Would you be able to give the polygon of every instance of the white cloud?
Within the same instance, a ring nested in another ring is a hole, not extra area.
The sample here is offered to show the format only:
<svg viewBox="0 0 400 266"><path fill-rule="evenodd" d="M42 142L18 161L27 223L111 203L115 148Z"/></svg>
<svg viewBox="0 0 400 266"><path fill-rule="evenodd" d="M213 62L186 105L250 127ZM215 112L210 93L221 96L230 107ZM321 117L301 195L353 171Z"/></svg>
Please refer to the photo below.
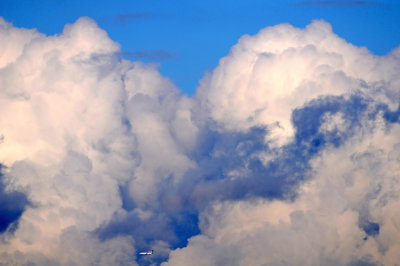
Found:
<svg viewBox="0 0 400 266"><path fill-rule="evenodd" d="M344 118L344 114L343 113L339 113L333 114L328 113L324 115L323 119L323 123L320 127L321 132L326 133L332 131L346 132L346 131L350 125L349 124Z"/></svg>
<svg viewBox="0 0 400 266"><path fill-rule="evenodd" d="M167 265L184 265L191 261L191 265L220 265L220 262L234 258L232 265L347 265L361 261L386 265L395 265L399 260L400 228L398 222L400 198L399 189L399 158L398 153L400 126L396 125L388 131L376 124L373 129L367 127L358 135L348 140L344 147L327 149L312 161L312 168L309 172L310 179L299 187L299 196L294 201L262 200L217 203L202 214L201 224L202 234L190 239L187 247L173 251ZM361 226L367 223L379 223L379 233L365 232Z"/></svg>
<svg viewBox="0 0 400 266"><path fill-rule="evenodd" d="M169 80L161 76L154 66L121 60L119 53L119 45L110 40L106 33L88 18L81 18L76 23L66 26L62 34L47 37L32 30L19 29L1 20L0 25L1 44L0 73L0 103L2 107L0 126L2 141L0 148L0 163L9 168L3 173L7 191L19 190L25 192L31 204L22 214L16 232L6 232L3 236L7 241L1 243L0 263L25 263L96 264L106 265L123 264L135 264L135 250L131 236L117 237L103 241L92 235L94 231L111 220L114 215L124 213L119 187L127 182L132 182L132 196L139 204L150 200L159 181L173 174L179 179L185 170L194 165L184 154L185 149L178 147L178 142L193 146L193 136L186 136L182 133L173 134L174 128L191 127L191 133L196 131L187 110L191 100L181 98Z"/></svg>
<svg viewBox="0 0 400 266"><path fill-rule="evenodd" d="M173 251L165 265L220 265L347 265L360 263L394 265L399 261L399 244L398 207L400 203L397 147L400 143L399 134L400 126L388 123L384 118L385 113L398 108L399 92L398 87L399 75L393 72L400 66L396 50L387 56L377 57L371 54L364 48L359 48L347 43L332 33L329 23L315 21L304 29L296 29L287 24L264 29L256 35L242 37L227 57L222 59L212 75L202 82L197 95L203 106L217 123L220 131L247 131L253 126L267 126L271 131L265 140L277 148L283 144L300 145L311 137L311 143L303 146L296 160L301 161L316 138L320 150L311 161L311 168L305 173L306 179L297 190L297 197L285 200L245 199L235 201L215 202L200 214L200 234L189 239L188 246ZM300 114L292 125L292 113L295 108ZM323 96L339 96L334 102ZM276 157L267 161L279 160L279 153Z"/></svg>
<svg viewBox="0 0 400 266"><path fill-rule="evenodd" d="M243 36L226 57L222 58L210 78L201 83L197 96L211 115L223 130L244 131L253 126L268 126L271 131L270 139L274 140L278 146L287 143L293 138L294 130L290 120L292 111L302 106L309 101L323 95L337 95L353 93L355 89L359 89L361 81L372 83L379 82L386 76L398 80L398 75L391 70L385 73L388 65L398 67L398 61L394 62L392 58L377 58L371 54L364 48L359 48L347 43L333 33L330 25L323 21L314 21L304 29L298 29L286 24L265 28L254 36Z"/></svg>

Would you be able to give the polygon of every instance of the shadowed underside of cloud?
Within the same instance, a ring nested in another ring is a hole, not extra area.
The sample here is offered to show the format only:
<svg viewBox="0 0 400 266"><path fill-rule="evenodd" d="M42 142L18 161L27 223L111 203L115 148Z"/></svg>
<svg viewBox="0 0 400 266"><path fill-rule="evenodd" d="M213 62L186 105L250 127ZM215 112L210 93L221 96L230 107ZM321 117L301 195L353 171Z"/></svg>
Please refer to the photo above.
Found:
<svg viewBox="0 0 400 266"><path fill-rule="evenodd" d="M400 260L399 192L400 130L399 120L400 54L398 49L383 57L373 56L366 49L353 46L334 34L328 22L315 21L302 30L285 24L264 29L254 36L243 36L211 74L201 81L195 96L189 97L180 94L170 80L160 75L155 66L122 59L119 47L90 19L82 18L71 25L67 25L61 35L47 37L33 30L20 29L0 20L0 100L2 108L0 119L0 163L4 165L1 178L0 197L1 227L0 264L73 265L149 265L154 264L185 265L393 265ZM138 251L155 250L153 256L139 256Z"/></svg>

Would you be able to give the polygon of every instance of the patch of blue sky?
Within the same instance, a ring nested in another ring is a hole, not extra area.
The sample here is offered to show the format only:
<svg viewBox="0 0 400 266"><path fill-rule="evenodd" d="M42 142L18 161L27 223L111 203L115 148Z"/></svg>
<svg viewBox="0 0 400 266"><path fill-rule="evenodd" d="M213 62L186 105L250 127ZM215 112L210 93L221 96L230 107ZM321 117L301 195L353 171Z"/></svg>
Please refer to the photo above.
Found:
<svg viewBox="0 0 400 266"><path fill-rule="evenodd" d="M17 226L18 220L27 206L30 204L27 198L23 193L15 191L11 192L8 192L4 184L3 180L4 176L1 172L3 167L0 163L0 234L6 231L13 231Z"/></svg>

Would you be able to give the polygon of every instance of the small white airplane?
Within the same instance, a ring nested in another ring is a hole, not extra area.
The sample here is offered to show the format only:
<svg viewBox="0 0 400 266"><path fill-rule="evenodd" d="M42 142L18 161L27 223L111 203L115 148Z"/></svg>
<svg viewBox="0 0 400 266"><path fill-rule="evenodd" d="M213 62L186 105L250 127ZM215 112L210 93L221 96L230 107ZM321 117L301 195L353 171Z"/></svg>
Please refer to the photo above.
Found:
<svg viewBox="0 0 400 266"><path fill-rule="evenodd" d="M153 254L153 250L150 251L142 252L139 253L139 255L152 255Z"/></svg>

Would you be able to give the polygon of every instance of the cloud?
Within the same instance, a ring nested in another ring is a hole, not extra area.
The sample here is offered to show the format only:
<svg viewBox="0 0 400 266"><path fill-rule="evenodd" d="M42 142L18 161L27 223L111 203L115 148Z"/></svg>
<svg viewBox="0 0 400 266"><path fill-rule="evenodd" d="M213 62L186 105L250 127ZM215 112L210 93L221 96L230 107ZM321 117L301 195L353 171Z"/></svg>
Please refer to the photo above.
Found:
<svg viewBox="0 0 400 266"><path fill-rule="evenodd" d="M321 264L326 265L394 265L398 259L398 226L393 223L397 218L399 199L397 191L398 175L397 147L399 143L397 120L399 92L391 83L398 83L400 77L392 72L387 77L384 71L388 66L398 69L399 63L396 51L386 57L375 57L364 49L353 46L333 34L329 25L321 21L316 21L304 29L296 29L287 24L265 29L256 35L243 37L207 79L203 80L197 94L204 111L213 118L215 129L219 132L242 132L246 134L256 126L267 128L265 137L254 141L265 145L259 152L240 158L239 163L255 155L263 164L261 178L256 174L254 165L245 162L242 171L232 171L247 179L239 186L248 194L234 193L236 197L223 197L230 194L230 185L236 181L224 183L221 190L216 189L218 182L214 181L202 191L218 196L199 211L201 233L189 239L187 246L173 250L166 265L297 265ZM279 184L271 190L281 195L257 193L258 188L265 191L274 184ZM226 181L230 175L219 172L218 178ZM241 164L229 159L240 169ZM227 153L238 155L239 151ZM256 185L249 186L254 180Z"/></svg>
<svg viewBox="0 0 400 266"><path fill-rule="evenodd" d="M313 264L336 265L394 265L399 259L399 175L399 121L400 49L379 58L367 50L350 44L333 33L330 25L323 21L314 21L303 30L284 24L264 29L254 36L243 36L212 72L202 80L194 97L182 96L170 80L159 73L155 65L125 60L119 46L89 18L82 18L70 25L66 25L62 34L48 37L33 30L20 29L0 20L0 104L3 108L0 116L1 218L0 264L82 265L147 265L164 263L168 265L292 265ZM138 251L155 250L152 256L139 256Z"/></svg>
<svg viewBox="0 0 400 266"><path fill-rule="evenodd" d="M393 265L399 260L398 252L399 247L397 222L399 200L398 189L398 153L396 148L399 144L398 135L400 128L397 123L387 132L376 122L363 128L343 145L326 149L312 160L312 168L308 171L309 179L298 188L298 197L293 201L265 200L217 202L201 214L200 221L201 234L191 238L187 247L173 251L167 265L184 265L191 261L193 265L218 265L222 263L233 265L303 265L312 264L335 265L346 265L362 263Z"/></svg>
<svg viewBox="0 0 400 266"><path fill-rule="evenodd" d="M121 54L125 57L132 58L138 60L144 60L159 61L170 60L175 58L176 56L172 53L168 51L164 50L141 50L137 51L125 51Z"/></svg>
<svg viewBox="0 0 400 266"><path fill-rule="evenodd" d="M120 186L132 182L132 192L141 191L134 196L136 205L146 204L160 180L172 174L178 175L192 164L181 152L175 143L181 135L185 138L182 143L190 144L190 138L177 133L172 138L173 127L169 128L165 121L180 127L191 122L185 120L185 100L179 98L176 90L169 80L161 76L153 66L130 62L121 59L118 45L109 39L107 35L91 19L83 18L71 25L67 25L62 34L49 37L13 27L3 21L1 34L3 39L0 77L2 88L0 100L3 109L0 121L2 138L0 161L7 167L3 174L6 190L24 194L32 205L26 208L18 220L18 228L13 232L5 231L6 242L2 243L1 263L31 263L42 264L45 260L62 264L78 263L97 264L99 259L99 252L115 254L116 257L103 255L114 262L100 264L111 265L123 259L123 264L134 263L135 251L133 238L129 236L117 237L103 242L90 233L109 221L113 216L124 211L121 207ZM121 244L130 255L116 252ZM64 247L63 238L68 239L71 246ZM183 114L182 118L174 116L177 109ZM89 246L90 250L80 249L82 245ZM160 140L154 144L152 138ZM62 249L70 251L61 254Z"/></svg>
<svg viewBox="0 0 400 266"><path fill-rule="evenodd" d="M290 142L294 135L294 130L291 120L292 111L296 108L315 98L325 95L339 95L352 93L356 87L360 87L360 82L364 77L359 75L371 72L370 63L374 57L365 49L347 44L344 40L333 34L330 25L322 21L316 21L303 29L298 29L284 24L261 30L255 37L243 36L231 50L229 55L221 60L219 65L209 79L202 82L197 95L204 107L222 130L235 130L246 131L250 126L267 125L273 137L271 141L279 146ZM362 61L367 63L360 72L355 66Z"/></svg>
<svg viewBox="0 0 400 266"><path fill-rule="evenodd" d="M345 8L366 7L383 7L383 4L376 1L354 0L349 0L351 1L345 0L312 0L308 1L301 1L296 4L296 5L301 6L306 6L313 7L311 6L326 8Z"/></svg>
<svg viewBox="0 0 400 266"><path fill-rule="evenodd" d="M121 25L125 25L137 20L147 19L151 18L155 16L155 14L148 12L137 12L135 13L129 12L125 13L118 14L112 17L112 19L111 19L114 24Z"/></svg>

